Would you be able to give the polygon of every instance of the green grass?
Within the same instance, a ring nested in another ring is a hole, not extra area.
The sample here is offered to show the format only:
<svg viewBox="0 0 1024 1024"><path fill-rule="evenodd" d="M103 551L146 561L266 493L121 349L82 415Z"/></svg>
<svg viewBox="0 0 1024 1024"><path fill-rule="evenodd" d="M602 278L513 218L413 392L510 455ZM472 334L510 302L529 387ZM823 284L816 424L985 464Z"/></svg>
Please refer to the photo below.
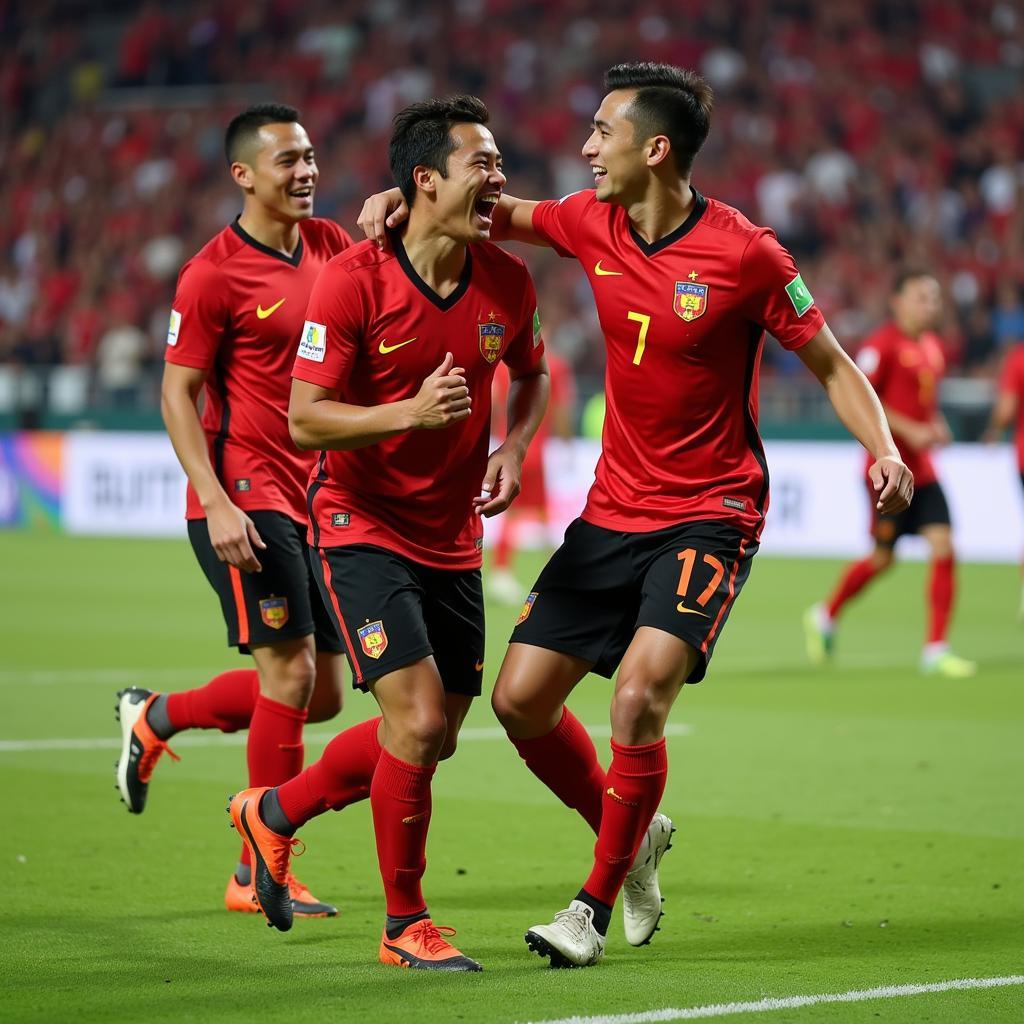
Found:
<svg viewBox="0 0 1024 1024"><path fill-rule="evenodd" d="M1024 962L1024 630L1014 621L1020 582L1013 566L963 566L954 644L982 663L978 678L964 683L923 678L915 671L923 620L923 566L903 565L849 610L834 668L814 671L804 663L799 622L802 608L831 585L839 563L760 559L725 631L708 681L683 693L672 718L692 731L669 739L671 773L663 805L680 826L662 873L667 915L652 946L629 948L615 919L604 964L589 971L553 972L527 951L521 933L565 905L588 872L593 837L531 777L505 741L468 741L436 776L426 891L438 922L458 926L460 946L485 964L483 975L438 978L376 964L382 902L367 805L319 818L302 831L310 850L297 867L310 888L343 908L335 920L302 921L282 936L255 917L226 914L220 901L238 846L224 813L225 797L246 780L241 746L181 744L182 763L160 763L145 816L126 815L113 789L114 750L11 751L0 744L2 905L0 916L0 1020L435 1021L508 1022L627 1012L1019 973ZM129 682L181 690L242 661L224 647L219 611L185 543L87 540L0 533L0 740L115 736L114 691ZM1014 987L758 1014L744 1019L774 1021L1015 1021L1024 1018L1024 988ZM572 707L589 724L607 723L608 682L590 679L579 690ZM487 684L494 678L515 609L490 607ZM371 699L353 693L339 723L370 717ZM314 726L306 749L315 758L332 727ZM494 724L483 700L466 725ZM519 570L526 580L541 563L536 556Z"/></svg>

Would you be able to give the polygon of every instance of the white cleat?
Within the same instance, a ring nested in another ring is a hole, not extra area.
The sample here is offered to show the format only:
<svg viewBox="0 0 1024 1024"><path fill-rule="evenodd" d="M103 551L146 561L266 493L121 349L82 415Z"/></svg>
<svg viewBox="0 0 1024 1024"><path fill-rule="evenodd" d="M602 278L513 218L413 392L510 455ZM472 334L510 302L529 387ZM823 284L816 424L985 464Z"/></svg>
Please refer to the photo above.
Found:
<svg viewBox="0 0 1024 1024"><path fill-rule="evenodd" d="M529 948L543 957L550 957L551 968L571 968L592 966L598 963L604 955L605 938L598 933L593 924L593 907L574 899L568 908L557 913L552 924L532 926L525 935L525 940Z"/></svg>
<svg viewBox="0 0 1024 1024"><path fill-rule="evenodd" d="M655 814L635 858L622 890L622 897L625 935L630 945L639 946L648 944L657 930L659 921L663 915L658 873L660 862L665 852L671 848L671 837L675 830L672 820L660 812Z"/></svg>

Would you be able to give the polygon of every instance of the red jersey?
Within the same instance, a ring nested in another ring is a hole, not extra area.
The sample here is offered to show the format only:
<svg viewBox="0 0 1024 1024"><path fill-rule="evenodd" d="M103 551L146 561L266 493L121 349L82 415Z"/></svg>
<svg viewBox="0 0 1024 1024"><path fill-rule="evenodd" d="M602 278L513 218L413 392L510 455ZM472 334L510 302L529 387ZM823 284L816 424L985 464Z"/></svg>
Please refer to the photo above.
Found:
<svg viewBox="0 0 1024 1024"><path fill-rule="evenodd" d="M762 527L768 501L768 472L757 427L759 362L766 328L789 350L802 346L825 324L792 260L769 229L757 227L735 209L694 192L695 204L687 220L668 236L649 244L635 231L622 207L598 202L592 189L555 201L541 202L534 211L533 228L563 255L577 257L589 277L607 347L606 406L601 455L582 518L596 525L623 532L648 532L681 522L705 519L726 520L757 537Z"/></svg>
<svg viewBox="0 0 1024 1024"><path fill-rule="evenodd" d="M875 389L883 405L917 422L930 424L938 414L938 384L945 372L945 360L938 336L927 331L916 340L902 333L893 322L882 326L867 338L857 355L857 362ZM936 481L937 477L930 450L914 450L893 430L895 440L905 463L912 472L917 488ZM875 461L868 456L868 465Z"/></svg>
<svg viewBox="0 0 1024 1024"><path fill-rule="evenodd" d="M499 358L519 374L535 370L543 355L534 288L523 261L488 243L469 245L463 274L455 290L443 300L415 273L399 237L393 236L394 252L382 252L368 240L327 263L311 295L293 372L295 378L338 391L342 402L368 407L412 398L449 351L465 372L473 407L470 417L440 430L413 430L356 450L321 452L309 488L310 544L317 547L371 544L396 552L420 564L446 569L472 569L481 566L482 523L472 509L472 499L479 495L487 464L493 372Z"/></svg>
<svg viewBox="0 0 1024 1024"><path fill-rule="evenodd" d="M1019 471L1024 474L1024 344L1017 344L1009 353L1004 364L1000 378L998 389L1001 394L1010 394L1016 399L1017 411L1015 430L1015 439Z"/></svg>
<svg viewBox="0 0 1024 1024"><path fill-rule="evenodd" d="M300 241L292 258L269 248L249 236L236 222L223 229L181 268L171 315L165 357L167 362L209 371L202 420L215 473L233 502L245 511L268 510L280 512L301 523L306 521L306 486L316 453L298 451L289 434L287 416L290 393L290 372L308 298L319 271L330 258L353 244L349 235L332 221L313 218L299 222ZM186 519L206 518L192 485L188 485Z"/></svg>

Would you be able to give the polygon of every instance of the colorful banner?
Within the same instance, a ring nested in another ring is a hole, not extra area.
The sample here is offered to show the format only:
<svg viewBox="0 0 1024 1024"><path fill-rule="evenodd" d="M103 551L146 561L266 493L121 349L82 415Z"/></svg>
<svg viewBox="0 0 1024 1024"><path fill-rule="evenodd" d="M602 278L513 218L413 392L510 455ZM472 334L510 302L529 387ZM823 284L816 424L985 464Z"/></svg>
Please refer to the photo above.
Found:
<svg viewBox="0 0 1024 1024"><path fill-rule="evenodd" d="M56 530L60 525L64 435L54 432L0 434L0 527L20 527Z"/></svg>

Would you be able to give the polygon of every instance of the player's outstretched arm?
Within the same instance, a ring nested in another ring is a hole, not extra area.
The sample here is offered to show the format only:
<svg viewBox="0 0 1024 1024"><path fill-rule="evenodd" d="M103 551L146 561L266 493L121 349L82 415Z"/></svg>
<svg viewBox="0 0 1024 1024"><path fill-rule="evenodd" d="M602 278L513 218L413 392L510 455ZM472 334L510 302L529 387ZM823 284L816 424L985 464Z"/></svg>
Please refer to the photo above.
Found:
<svg viewBox="0 0 1024 1024"><path fill-rule="evenodd" d="M414 398L368 407L357 406L339 401L339 391L293 377L289 409L289 431L298 448L320 450L352 450L368 446L410 430L423 429L441 429L468 418L471 412L471 401L463 367L455 367L452 353L447 353L444 360L423 382Z"/></svg>
<svg viewBox="0 0 1024 1024"><path fill-rule="evenodd" d="M508 427L504 441L490 456L481 489L482 494L473 500L474 512L485 517L497 515L508 508L520 492L522 464L529 446L544 416L550 393L550 376L546 361L543 357L534 371L524 374L512 374L508 395L507 410Z"/></svg>
<svg viewBox="0 0 1024 1024"><path fill-rule="evenodd" d="M398 227L408 218L409 208L399 188L394 187L389 190L372 195L365 200L356 223L367 238L381 248L386 244L386 230ZM491 241L513 240L538 245L549 244L533 230L533 211L538 202L518 199L503 194L493 214Z"/></svg>
<svg viewBox="0 0 1024 1024"><path fill-rule="evenodd" d="M211 544L220 560L247 572L261 572L261 565L253 549L267 548L250 517L232 502L218 479L210 460L207 440L197 411L197 399L206 377L206 370L165 362L161 391L161 412L174 450L206 514Z"/></svg>
<svg viewBox="0 0 1024 1024"><path fill-rule="evenodd" d="M869 469L869 476L878 495L877 507L884 515L898 512L908 507L913 495L913 476L902 461L888 425L884 411L874 390L863 373L839 345L827 324L806 344L797 350L798 355L824 387L839 418L876 460Z"/></svg>

